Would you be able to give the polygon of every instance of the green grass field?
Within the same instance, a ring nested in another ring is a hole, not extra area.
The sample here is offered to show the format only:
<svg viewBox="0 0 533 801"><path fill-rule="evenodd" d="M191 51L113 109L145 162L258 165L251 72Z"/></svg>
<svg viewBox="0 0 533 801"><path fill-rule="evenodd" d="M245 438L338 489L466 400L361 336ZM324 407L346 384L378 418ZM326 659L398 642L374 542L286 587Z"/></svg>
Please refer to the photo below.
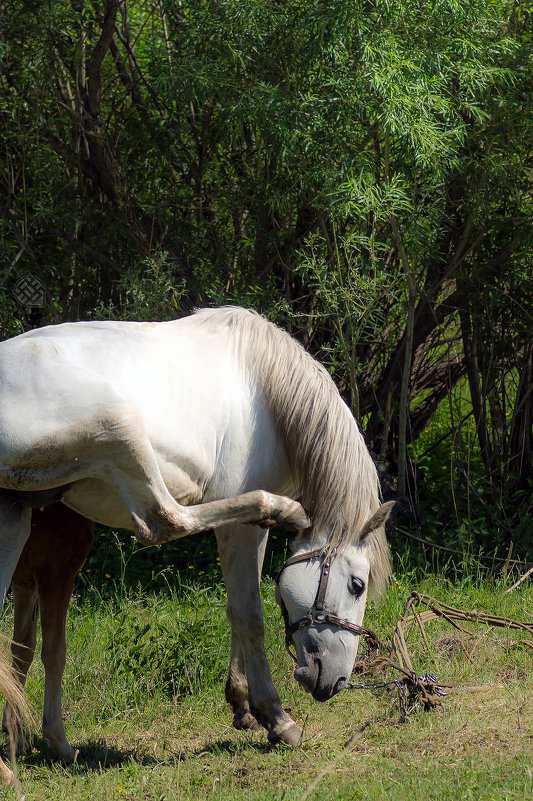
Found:
<svg viewBox="0 0 533 801"><path fill-rule="evenodd" d="M430 648L427 652L418 632L411 632L408 642L419 674L429 671L453 687L440 708L430 711L416 710L402 723L396 691L347 690L323 705L304 694L292 677L293 665L284 650L280 613L275 604L272 578L265 580L263 594L268 637L267 647L277 687L287 708L304 729L303 743L295 748L269 746L265 736L234 731L223 694L229 647L224 588L216 571L208 577L191 568L191 581L151 595L120 586L107 588L105 595L86 584L73 600L68 621L68 655L64 686L64 711L68 738L81 751L77 764L65 767L52 760L37 735L32 752L19 760L18 773L27 801L125 799L129 801L193 799L299 800L308 799L425 799L533 799L533 651L521 643L521 637L504 630L470 625L471 634L460 633L443 620L426 626ZM533 619L533 589L529 582L507 595L504 585L478 575L452 580L399 569L381 606L369 605L365 622L387 641L412 589L417 589L456 607L484 611L517 619ZM28 683L28 694L37 719L40 713L44 683L43 668L36 659ZM9 608L3 622L3 632L10 631ZM0 798L14 798L13 790L1 789Z"/></svg>

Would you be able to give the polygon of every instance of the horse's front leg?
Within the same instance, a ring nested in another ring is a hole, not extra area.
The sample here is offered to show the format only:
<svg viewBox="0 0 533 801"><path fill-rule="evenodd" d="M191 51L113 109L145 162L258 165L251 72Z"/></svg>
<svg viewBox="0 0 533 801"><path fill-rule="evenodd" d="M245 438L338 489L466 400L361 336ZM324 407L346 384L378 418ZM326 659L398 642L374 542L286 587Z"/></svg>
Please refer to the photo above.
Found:
<svg viewBox="0 0 533 801"><path fill-rule="evenodd" d="M232 656L226 694L236 714L248 712L268 730L268 737L271 742L284 742L293 745L300 741L301 733L298 727L282 708L279 696L273 684L264 646L264 626L259 589L260 576L267 538L267 534L259 528L251 532L249 527L237 526L216 531L218 545L228 596L228 616L232 630ZM241 674L236 643L240 643L247 676ZM246 685L248 692L248 708L245 697Z"/></svg>
<svg viewBox="0 0 533 801"><path fill-rule="evenodd" d="M243 524L258 525L264 529L278 525L289 530L298 530L308 528L311 524L310 517L299 502L287 497L272 494L263 490L256 490L235 497L221 499L190 506L175 505L179 513L170 526L168 517L167 524L161 529L160 524L163 517L157 522L156 517L149 518L148 522L139 515L133 514L137 539L143 544L152 545L159 545L165 542L211 529L215 529Z"/></svg>
<svg viewBox="0 0 533 801"><path fill-rule="evenodd" d="M185 511L187 521L188 533L192 533L229 526L236 526L243 523L254 525L259 525L262 529L267 529L277 525L289 530L307 529L311 524L310 517L299 502L287 497L273 494L263 490L256 490L231 498L227 498L187 507Z"/></svg>

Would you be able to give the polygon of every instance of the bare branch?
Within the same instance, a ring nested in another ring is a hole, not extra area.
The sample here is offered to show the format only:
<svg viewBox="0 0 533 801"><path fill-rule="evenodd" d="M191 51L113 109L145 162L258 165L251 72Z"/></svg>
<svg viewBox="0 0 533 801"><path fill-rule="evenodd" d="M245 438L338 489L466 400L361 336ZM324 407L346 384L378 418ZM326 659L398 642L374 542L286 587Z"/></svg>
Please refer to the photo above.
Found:
<svg viewBox="0 0 533 801"><path fill-rule="evenodd" d="M87 73L87 104L89 112L93 114L99 114L100 108L101 78L101 67L105 56L111 44L115 27L117 13L119 5L119 0L106 0L106 5L101 35L86 65Z"/></svg>

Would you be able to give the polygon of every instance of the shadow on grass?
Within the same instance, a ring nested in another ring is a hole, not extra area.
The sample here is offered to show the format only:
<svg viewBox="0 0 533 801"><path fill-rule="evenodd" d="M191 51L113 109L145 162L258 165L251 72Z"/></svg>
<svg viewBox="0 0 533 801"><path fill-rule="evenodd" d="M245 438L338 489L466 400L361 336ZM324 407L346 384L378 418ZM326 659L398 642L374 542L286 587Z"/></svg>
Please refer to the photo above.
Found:
<svg viewBox="0 0 533 801"><path fill-rule="evenodd" d="M144 753L137 749L118 749L108 745L102 740L89 740L79 745L79 754L75 763L61 763L42 739L34 738L32 752L18 757L18 763L27 768L36 767L45 768L60 767L69 775L80 775L103 772L132 763L146 767L160 765L167 763L184 762L188 760L212 755L221 756L234 756L250 750L257 753L268 753L277 748L283 748L283 745L273 745L265 741L254 741L246 738L240 741L224 740L213 742L195 750L184 749L177 751L166 750L158 757Z"/></svg>
<svg viewBox="0 0 533 801"><path fill-rule="evenodd" d="M74 774L87 774L95 772L100 772L132 762L144 766L154 766L164 761L148 754L142 753L137 749L118 749L108 745L103 741L89 740L80 744L78 756L75 763L61 763L49 748L44 740L34 737L33 748L31 753L18 757L18 763L27 767L49 767L61 765L66 772Z"/></svg>
<svg viewBox="0 0 533 801"><path fill-rule="evenodd" d="M244 738L241 740L220 740L208 744L194 751L190 751L184 750L180 755L181 760L191 756L200 757L211 755L215 755L234 756L250 750L259 753L269 753L276 749L286 747L282 744L274 745L265 740L255 740Z"/></svg>

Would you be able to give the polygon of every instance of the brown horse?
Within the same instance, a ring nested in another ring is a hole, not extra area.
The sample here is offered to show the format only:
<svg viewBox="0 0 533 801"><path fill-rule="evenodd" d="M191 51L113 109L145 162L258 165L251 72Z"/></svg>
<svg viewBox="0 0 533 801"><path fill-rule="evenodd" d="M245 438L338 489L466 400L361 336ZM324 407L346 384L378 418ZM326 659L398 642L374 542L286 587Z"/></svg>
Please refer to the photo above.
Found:
<svg viewBox="0 0 533 801"><path fill-rule="evenodd" d="M12 578L12 587L14 603L14 626L13 643L11 647L15 674L23 688L35 652L37 619L40 611L42 632L42 647L41 656L45 671L45 684L43 714L43 737L48 745L61 760L72 761L76 753L66 739L61 707L61 686L66 658L65 630L67 610L73 589L75 576L84 564L93 540L94 524L59 502L40 510L35 508L32 513L31 533L25 545ZM13 716L13 709L8 704L4 714L4 728L7 729ZM24 751L24 739L19 735L17 748Z"/></svg>

